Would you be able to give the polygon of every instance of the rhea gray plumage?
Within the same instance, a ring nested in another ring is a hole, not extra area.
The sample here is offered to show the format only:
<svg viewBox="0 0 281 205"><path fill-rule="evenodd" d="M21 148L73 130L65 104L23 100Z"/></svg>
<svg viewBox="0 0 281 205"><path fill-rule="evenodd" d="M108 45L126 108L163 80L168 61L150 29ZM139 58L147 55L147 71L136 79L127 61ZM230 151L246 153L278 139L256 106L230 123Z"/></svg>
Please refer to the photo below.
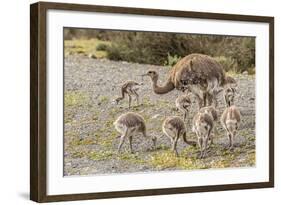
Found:
<svg viewBox="0 0 281 205"><path fill-rule="evenodd" d="M206 113L204 113L198 112L193 119L193 132L195 132L197 136L198 140L198 144L200 148L200 158L204 158L206 156L206 152L208 147L208 143L210 139L210 134L213 128L213 117L210 115Z"/></svg>
<svg viewBox="0 0 281 205"><path fill-rule="evenodd" d="M140 115L136 113L132 112L130 112L120 115L114 123L114 125L117 131L121 134L120 141L118 148L119 153L121 149L125 139L127 138L129 139L130 151L133 152L132 143L133 136L137 135L138 133L142 134L144 138L149 138L146 131L146 125L143 117ZM153 142L153 146L155 147L156 145L156 139L155 137L151 137Z"/></svg>
<svg viewBox="0 0 281 205"><path fill-rule="evenodd" d="M229 140L229 149L233 149L233 141L237 133L241 119L241 115L239 109L234 105L231 106L226 108L223 113L221 117L221 123L225 130L226 130Z"/></svg>
<svg viewBox="0 0 281 205"><path fill-rule="evenodd" d="M178 156L177 145L179 139L182 135L184 142L190 145L196 145L196 142L191 141L187 140L186 131L185 125L183 120L180 117L176 116L170 116L172 117L167 117L164 121L162 125L162 129L166 136L170 138L172 147L171 147L173 152L175 152L176 156Z"/></svg>

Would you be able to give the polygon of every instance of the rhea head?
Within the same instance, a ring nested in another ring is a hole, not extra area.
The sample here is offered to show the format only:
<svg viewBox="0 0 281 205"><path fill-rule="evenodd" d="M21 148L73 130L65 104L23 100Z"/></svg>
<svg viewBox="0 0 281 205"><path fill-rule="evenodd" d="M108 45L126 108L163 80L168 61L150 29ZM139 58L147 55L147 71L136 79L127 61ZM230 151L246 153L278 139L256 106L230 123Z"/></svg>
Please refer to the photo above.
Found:
<svg viewBox="0 0 281 205"><path fill-rule="evenodd" d="M154 81L157 81L158 79L158 73L155 71L151 70L146 73L140 76L143 76L141 77L148 76Z"/></svg>

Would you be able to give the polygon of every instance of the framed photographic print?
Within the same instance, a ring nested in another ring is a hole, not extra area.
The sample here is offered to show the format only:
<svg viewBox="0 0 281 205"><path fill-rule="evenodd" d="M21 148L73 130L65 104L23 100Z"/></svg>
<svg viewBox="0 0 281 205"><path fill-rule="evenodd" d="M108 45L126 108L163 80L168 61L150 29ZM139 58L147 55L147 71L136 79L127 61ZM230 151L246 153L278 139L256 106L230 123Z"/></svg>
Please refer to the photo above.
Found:
<svg viewBox="0 0 281 205"><path fill-rule="evenodd" d="M30 170L30 196L32 201L43 202L184 193L274 187L274 17L163 10L39 2L31 5L30 20L31 103Z"/></svg>

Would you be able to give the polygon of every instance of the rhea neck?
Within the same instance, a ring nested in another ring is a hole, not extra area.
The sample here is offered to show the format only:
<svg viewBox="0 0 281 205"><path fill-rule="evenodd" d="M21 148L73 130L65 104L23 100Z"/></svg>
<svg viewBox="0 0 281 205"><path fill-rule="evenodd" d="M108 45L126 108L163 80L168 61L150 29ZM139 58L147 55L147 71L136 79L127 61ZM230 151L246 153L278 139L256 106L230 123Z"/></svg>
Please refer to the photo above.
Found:
<svg viewBox="0 0 281 205"><path fill-rule="evenodd" d="M158 76L153 76L155 77L151 77L151 79L153 90L157 89L156 90L159 88L158 83Z"/></svg>
<svg viewBox="0 0 281 205"><path fill-rule="evenodd" d="M174 85L171 81L167 81L164 86L159 86L158 83L158 76L153 76L155 77L151 77L153 91L157 94L164 94L169 92L174 89Z"/></svg>

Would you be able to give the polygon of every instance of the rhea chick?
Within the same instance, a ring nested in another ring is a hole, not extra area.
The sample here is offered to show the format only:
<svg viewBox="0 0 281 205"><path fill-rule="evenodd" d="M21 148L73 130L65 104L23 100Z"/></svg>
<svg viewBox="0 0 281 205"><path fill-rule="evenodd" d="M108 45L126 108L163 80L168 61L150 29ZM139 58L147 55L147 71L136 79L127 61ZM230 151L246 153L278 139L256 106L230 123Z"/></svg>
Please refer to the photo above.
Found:
<svg viewBox="0 0 281 205"><path fill-rule="evenodd" d="M144 119L141 115L132 112L128 112L128 113L123 114L120 116L118 118L114 123L114 125L117 131L121 134L120 141L118 148L118 152L120 152L120 151L125 139L128 138L129 140L129 144L131 153L133 153L132 142L132 138L139 133L143 135L144 138L151 138L153 143L153 148L157 147L156 146L156 137L151 137L147 135L146 129L146 125Z"/></svg>
<svg viewBox="0 0 281 205"><path fill-rule="evenodd" d="M208 114L212 117L213 121L217 121L218 119L218 113L215 107L213 106L206 106L208 107L204 107L199 110L200 113L204 113Z"/></svg>
<svg viewBox="0 0 281 205"><path fill-rule="evenodd" d="M224 99L227 107L229 107L234 104L234 100L236 92L236 88L232 87L226 87L224 90Z"/></svg>
<svg viewBox="0 0 281 205"><path fill-rule="evenodd" d="M237 133L241 119L241 115L239 109L234 105L231 106L226 108L223 113L221 117L221 123L225 130L226 130L229 140L229 149L232 150L233 148L233 141Z"/></svg>
<svg viewBox="0 0 281 205"><path fill-rule="evenodd" d="M191 102L190 95L182 95L180 96L176 99L175 104L178 110L179 110L184 113L184 121L186 120L189 110L191 106Z"/></svg>
<svg viewBox="0 0 281 205"><path fill-rule="evenodd" d="M228 85L229 87L229 85L233 87L237 87L237 82L233 77L229 76L225 76L225 85Z"/></svg>
<svg viewBox="0 0 281 205"><path fill-rule="evenodd" d="M195 132L197 136L198 140L198 144L200 149L200 157L198 158L203 158L206 156L206 152L208 147L208 142L210 139L210 134L213 128L213 117L210 115L206 113L204 113L198 112L193 119L193 132Z"/></svg>
<svg viewBox="0 0 281 205"><path fill-rule="evenodd" d="M121 97L119 97L115 100L117 104L126 97L124 96L127 95L128 95L129 107L130 108L131 106L132 96L135 96L136 102L137 100L137 105L139 105L139 96L137 92L141 84L131 80L129 80L122 84L121 89Z"/></svg>
<svg viewBox="0 0 281 205"><path fill-rule="evenodd" d="M213 123L213 127L216 128L214 125L216 121L217 123L218 119L218 113L215 107L213 106L207 106L209 107L204 107L199 110L200 113L204 113L208 114L212 117ZM213 144L213 134L210 134L209 139L211 144ZM215 132L218 133L217 129L215 129Z"/></svg>
<svg viewBox="0 0 281 205"><path fill-rule="evenodd" d="M171 116L173 117L167 117L164 121L162 125L162 129L165 135L170 138L171 142L171 148L174 153L178 156L177 145L177 143L180 137L182 136L185 143L194 146L196 145L196 142L190 141L186 139L186 130L184 122L180 117L176 116Z"/></svg>

